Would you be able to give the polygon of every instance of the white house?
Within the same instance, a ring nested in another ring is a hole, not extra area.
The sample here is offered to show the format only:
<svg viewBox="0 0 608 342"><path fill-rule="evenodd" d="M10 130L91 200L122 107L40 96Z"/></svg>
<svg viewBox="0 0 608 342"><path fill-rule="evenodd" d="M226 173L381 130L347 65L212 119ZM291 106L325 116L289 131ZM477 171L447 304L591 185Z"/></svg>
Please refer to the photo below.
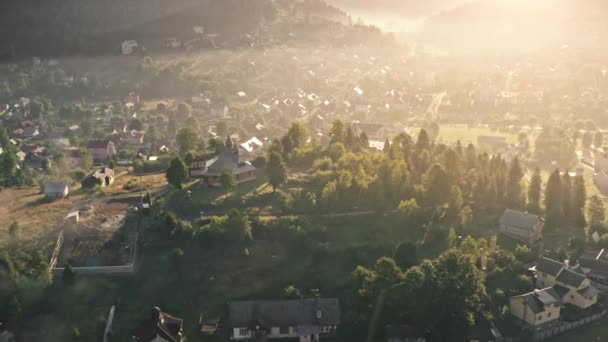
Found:
<svg viewBox="0 0 608 342"><path fill-rule="evenodd" d="M65 198L69 193L69 187L67 183L63 182L59 182L55 183L48 183L44 184L43 189L44 194L50 199L56 199Z"/></svg>
<svg viewBox="0 0 608 342"><path fill-rule="evenodd" d="M138 45L137 41L133 40L126 40L128 41L123 41L122 46L122 54L125 55L130 55L137 49Z"/></svg>

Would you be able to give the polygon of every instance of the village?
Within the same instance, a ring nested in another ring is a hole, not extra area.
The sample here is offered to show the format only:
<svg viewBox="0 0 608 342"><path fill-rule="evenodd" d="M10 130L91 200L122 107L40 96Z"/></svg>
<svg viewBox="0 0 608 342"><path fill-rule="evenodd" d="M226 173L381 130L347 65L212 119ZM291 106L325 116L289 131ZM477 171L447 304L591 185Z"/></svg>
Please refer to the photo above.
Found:
<svg viewBox="0 0 608 342"><path fill-rule="evenodd" d="M0 342L57 341L332 341L399 342L452 341L477 342L597 340L606 334L608 299L608 120L606 115L608 72L578 46L549 46L545 50L504 56L449 53L416 45L402 46L394 37L318 1L292 7L278 1L277 19L248 33L227 35L199 25L158 38L155 34L112 37L110 56L29 57L0 65L0 109L0 279Z"/></svg>

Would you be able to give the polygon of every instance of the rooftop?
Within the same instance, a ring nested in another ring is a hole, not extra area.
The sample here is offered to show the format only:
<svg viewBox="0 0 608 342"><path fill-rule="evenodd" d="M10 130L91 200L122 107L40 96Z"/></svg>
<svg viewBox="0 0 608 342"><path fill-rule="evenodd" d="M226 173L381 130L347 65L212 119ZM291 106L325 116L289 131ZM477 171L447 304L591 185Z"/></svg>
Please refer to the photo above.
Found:
<svg viewBox="0 0 608 342"><path fill-rule="evenodd" d="M237 301L228 303L229 309L229 325L233 327L248 327L256 325L260 325L265 327L282 326L307 326L330 325L338 325L340 321L340 306L337 298L311 298L310 299L284 300Z"/></svg>
<svg viewBox="0 0 608 342"><path fill-rule="evenodd" d="M506 209L500 219L500 224L508 226L529 229L533 229L539 221L543 221L539 216L511 209Z"/></svg>

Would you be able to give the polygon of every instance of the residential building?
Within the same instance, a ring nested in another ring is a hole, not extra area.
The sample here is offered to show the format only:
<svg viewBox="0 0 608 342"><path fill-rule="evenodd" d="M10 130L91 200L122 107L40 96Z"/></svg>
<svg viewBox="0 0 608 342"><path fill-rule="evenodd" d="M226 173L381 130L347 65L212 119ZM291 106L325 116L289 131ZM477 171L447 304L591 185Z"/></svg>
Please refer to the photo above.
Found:
<svg viewBox="0 0 608 342"><path fill-rule="evenodd" d="M236 145L229 136L225 141L223 149L218 156L206 161L205 170L200 173L202 176L204 184L211 186L220 186L220 176L225 169L231 170L237 183L241 183L254 180L257 175L257 169L247 161L240 161L240 153L237 145Z"/></svg>
<svg viewBox="0 0 608 342"><path fill-rule="evenodd" d="M229 303L229 325L231 340L249 340L261 338L273 339L278 338L286 338L297 339L301 342L317 342L323 337L333 334L336 330L340 323L340 308L338 298L311 298L307 299L283 300L239 301Z"/></svg>
<svg viewBox="0 0 608 342"><path fill-rule="evenodd" d="M608 255L607 250L603 249L601 250L586 250L583 254L579 256L578 262L582 272L594 281L604 284L608 284Z"/></svg>
<svg viewBox="0 0 608 342"><path fill-rule="evenodd" d="M256 152L261 151L264 145L262 141L261 141L256 137L254 137L239 145L238 147L241 154L242 155L251 155Z"/></svg>
<svg viewBox="0 0 608 342"><path fill-rule="evenodd" d="M101 141L92 141L87 144L87 150L91 156L95 161L106 161L112 159L116 151L115 146L113 142L109 140L105 140Z"/></svg>
<svg viewBox="0 0 608 342"><path fill-rule="evenodd" d="M115 173L113 169L106 167L101 167L91 174L85 178L82 182L82 188L90 188L99 185L100 187L104 187L109 186L114 183L115 177Z"/></svg>
<svg viewBox="0 0 608 342"><path fill-rule="evenodd" d="M23 128L23 137L28 138L32 138L37 136L40 135L39 127L35 125L29 125Z"/></svg>
<svg viewBox="0 0 608 342"><path fill-rule="evenodd" d="M162 312L160 308L154 307L151 312L149 317L141 321L137 327L131 331L134 342L184 342L186 338L183 338L183 320L178 318L173 317L166 313Z"/></svg>
<svg viewBox="0 0 608 342"><path fill-rule="evenodd" d="M565 265L559 262L545 257L541 257L533 269L536 273L536 288L543 288L552 286L556 283L556 279L559 274Z"/></svg>
<svg viewBox="0 0 608 342"><path fill-rule="evenodd" d="M542 239L542 236L544 224L544 220L538 216L524 212L510 209L506 209L499 221L499 228L501 233L528 244L532 244Z"/></svg>
<svg viewBox="0 0 608 342"><path fill-rule="evenodd" d="M194 178L201 177L202 177L207 167L207 162L206 158L202 157L197 157L191 162L190 167L190 177Z"/></svg>
<svg viewBox="0 0 608 342"><path fill-rule="evenodd" d="M510 311L512 315L534 327L545 326L559 322L561 302L560 296L554 288L549 287L541 290L536 290L532 292L510 298Z"/></svg>
<svg viewBox="0 0 608 342"><path fill-rule="evenodd" d="M69 193L69 187L67 183L63 182L55 182L51 183L47 183L43 185L43 191L47 198L52 199L56 199L65 198Z"/></svg>
<svg viewBox="0 0 608 342"><path fill-rule="evenodd" d="M128 144L135 145L142 145L144 142L144 138L146 133L147 132L143 131L132 130L126 134L124 139Z"/></svg>
<svg viewBox="0 0 608 342"><path fill-rule="evenodd" d="M81 153L80 149L73 147L75 148L68 148L64 149L64 160L67 166L71 168L82 167L84 163L84 160Z"/></svg>

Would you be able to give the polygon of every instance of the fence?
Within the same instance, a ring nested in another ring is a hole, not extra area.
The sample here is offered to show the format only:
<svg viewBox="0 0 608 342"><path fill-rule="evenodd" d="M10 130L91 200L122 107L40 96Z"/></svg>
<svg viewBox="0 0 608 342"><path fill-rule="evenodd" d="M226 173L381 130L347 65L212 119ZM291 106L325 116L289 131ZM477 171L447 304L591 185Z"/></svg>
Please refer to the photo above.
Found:
<svg viewBox="0 0 608 342"><path fill-rule="evenodd" d="M111 266L87 267L72 267L73 272L78 275L90 276L101 275L132 275L135 271L135 267L139 240L139 236L141 229L141 216L137 221L137 225L134 236L132 240L132 245L130 258L131 260L127 265ZM56 267L58 258L64 241L64 230L62 229L58 236L55 248L49 263L49 268L51 273L54 278L62 278L65 267Z"/></svg>
<svg viewBox="0 0 608 342"><path fill-rule="evenodd" d="M541 341L555 336L566 332L573 329L583 326L600 319L606 315L607 311L603 310L602 312L571 322L561 322L556 325L539 330L535 331L533 334L533 340L537 341Z"/></svg>

